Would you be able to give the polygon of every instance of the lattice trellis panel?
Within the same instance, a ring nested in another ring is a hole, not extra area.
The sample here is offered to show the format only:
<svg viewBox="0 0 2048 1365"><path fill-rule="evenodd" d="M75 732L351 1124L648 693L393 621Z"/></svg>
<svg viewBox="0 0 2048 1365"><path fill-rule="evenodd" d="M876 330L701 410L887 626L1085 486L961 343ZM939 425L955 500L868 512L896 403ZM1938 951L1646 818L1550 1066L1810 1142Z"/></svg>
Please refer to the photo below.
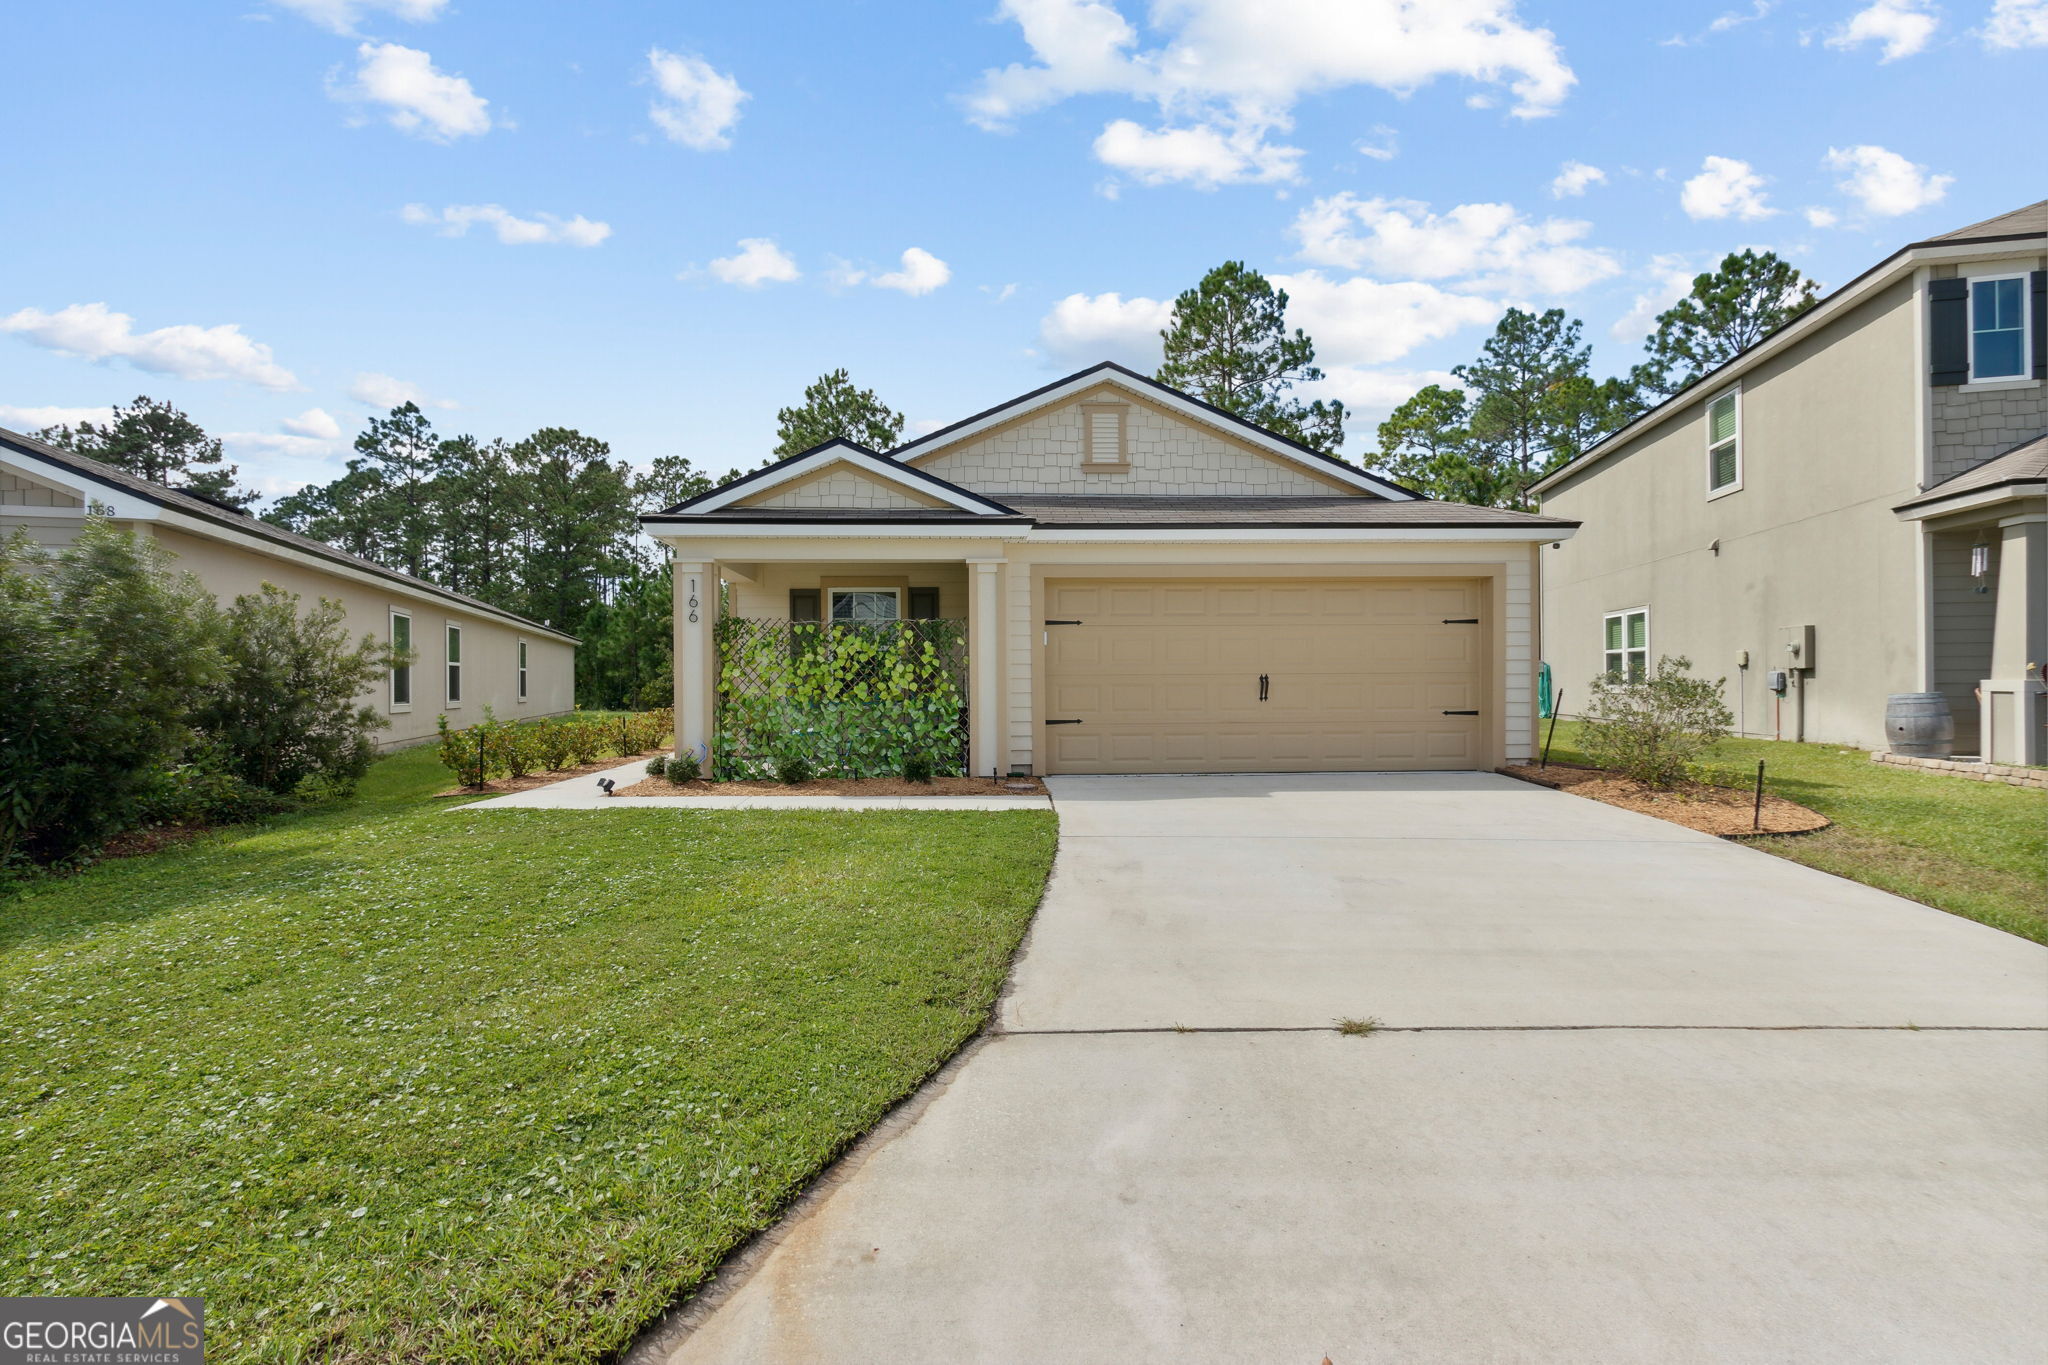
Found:
<svg viewBox="0 0 2048 1365"><path fill-rule="evenodd" d="M963 775L967 757L967 658L965 621L925 620L825 623L726 617L716 623L719 671L713 763L716 776L728 780L774 777L784 756L802 756L818 777L879 777L900 774L906 757L926 755L939 775Z"/></svg>

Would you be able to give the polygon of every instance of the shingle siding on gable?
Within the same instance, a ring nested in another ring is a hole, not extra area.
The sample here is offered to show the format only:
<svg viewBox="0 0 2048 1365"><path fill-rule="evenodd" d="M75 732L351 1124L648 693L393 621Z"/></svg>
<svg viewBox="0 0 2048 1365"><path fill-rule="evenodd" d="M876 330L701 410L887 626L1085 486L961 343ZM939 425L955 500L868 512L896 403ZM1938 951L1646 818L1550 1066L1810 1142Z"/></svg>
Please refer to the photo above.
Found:
<svg viewBox="0 0 2048 1365"><path fill-rule="evenodd" d="M1935 483L1963 472L2048 430L2048 388L2037 386L1971 391L1952 387L1931 389L1933 452L1931 478Z"/></svg>
<svg viewBox="0 0 2048 1365"><path fill-rule="evenodd" d="M791 509L829 508L858 508L876 510L902 510L926 507L931 505L864 475L840 468L744 504L753 507Z"/></svg>
<svg viewBox="0 0 2048 1365"><path fill-rule="evenodd" d="M1209 495L1325 496L1346 490L1137 402L1128 404L1125 431L1128 470L1088 473L1082 465L1083 433L1081 399L971 442L944 450L917 464L919 469L996 499L1004 494Z"/></svg>
<svg viewBox="0 0 2048 1365"><path fill-rule="evenodd" d="M0 469L0 506L27 506L69 508L83 508L82 500L64 491Z"/></svg>

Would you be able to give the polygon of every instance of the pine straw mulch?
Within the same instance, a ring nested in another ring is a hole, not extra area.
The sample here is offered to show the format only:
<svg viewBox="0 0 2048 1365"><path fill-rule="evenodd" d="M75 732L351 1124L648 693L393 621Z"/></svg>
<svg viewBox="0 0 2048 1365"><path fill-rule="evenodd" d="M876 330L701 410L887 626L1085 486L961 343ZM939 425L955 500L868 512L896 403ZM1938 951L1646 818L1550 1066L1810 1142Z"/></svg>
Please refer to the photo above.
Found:
<svg viewBox="0 0 2048 1365"><path fill-rule="evenodd" d="M843 779L819 779L793 784L772 780L711 781L697 780L678 785L663 778L649 778L618 790L614 795L641 797L767 796L932 797L1026 797L1046 795L1045 786L1035 778L1006 778L996 783L985 777L941 777L926 783L915 783L899 778Z"/></svg>
<svg viewBox="0 0 2048 1365"><path fill-rule="evenodd" d="M1497 770L1505 775L1652 816L1724 838L1811 833L1828 827L1832 823L1824 816L1800 804L1765 793L1759 825L1753 824L1754 792L1690 782L1668 791L1651 788L1610 771L1554 763L1540 769L1534 765L1511 765Z"/></svg>
<svg viewBox="0 0 2048 1365"><path fill-rule="evenodd" d="M529 790L576 777L599 773L621 766L638 758L650 757L661 750L649 749L638 754L624 757L610 757L567 769L531 774L515 778L510 777L493 779L481 786L462 786L435 793L435 799L469 796L498 795Z"/></svg>

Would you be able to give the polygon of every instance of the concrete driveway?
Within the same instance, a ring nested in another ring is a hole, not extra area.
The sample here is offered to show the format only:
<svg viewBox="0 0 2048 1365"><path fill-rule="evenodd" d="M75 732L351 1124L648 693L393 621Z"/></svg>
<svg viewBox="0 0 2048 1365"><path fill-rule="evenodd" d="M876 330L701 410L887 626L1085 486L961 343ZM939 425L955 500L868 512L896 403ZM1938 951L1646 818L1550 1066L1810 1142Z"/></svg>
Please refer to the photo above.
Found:
<svg viewBox="0 0 2048 1365"><path fill-rule="evenodd" d="M1266 1362L2036 1362L2048 1338L2048 951L1975 924L1658 821L1488 775L1054 779L1063 832L1054 879L1001 1012L1001 1027L829 1177L779 1229L635 1352L643 1361ZM1338 1017L1379 1019L1368 1038L1330 1032Z"/></svg>

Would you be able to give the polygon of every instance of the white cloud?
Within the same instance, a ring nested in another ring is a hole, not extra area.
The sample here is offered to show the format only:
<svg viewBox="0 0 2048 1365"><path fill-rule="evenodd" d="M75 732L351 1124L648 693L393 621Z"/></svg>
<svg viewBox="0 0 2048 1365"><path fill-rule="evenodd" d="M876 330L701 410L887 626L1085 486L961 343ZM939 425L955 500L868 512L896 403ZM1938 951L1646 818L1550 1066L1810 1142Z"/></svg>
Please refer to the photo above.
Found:
<svg viewBox="0 0 2048 1365"><path fill-rule="evenodd" d="M2048 0L1997 0L1981 36L1984 46L1996 50L2013 50L2031 47L2048 47Z"/></svg>
<svg viewBox="0 0 2048 1365"><path fill-rule="evenodd" d="M1939 23L1937 16L1928 9L1923 0L1876 0L1830 32L1825 41L1828 48L1849 49L1871 42L1882 42L1883 50L1880 60L1887 63L1918 53L1926 47Z"/></svg>
<svg viewBox="0 0 2048 1365"><path fill-rule="evenodd" d="M428 401L418 386L386 374L371 372L363 372L357 374L347 393L350 398L378 409L386 410L404 405L409 402L424 407Z"/></svg>
<svg viewBox="0 0 2048 1365"><path fill-rule="evenodd" d="M1301 149L1270 144L1264 138L1276 125L1259 123L1231 126L1208 124L1150 130L1131 120L1119 118L1106 126L1093 145L1099 161L1149 186L1183 181L1203 190L1225 184L1297 180Z"/></svg>
<svg viewBox="0 0 2048 1365"><path fill-rule="evenodd" d="M1684 257L1679 255L1656 255L1650 263L1651 286L1635 297L1632 307L1610 327L1610 335L1616 340L1629 343L1639 343L1654 329L1656 317L1690 293L1695 274Z"/></svg>
<svg viewBox="0 0 2048 1365"><path fill-rule="evenodd" d="M1866 212L1881 217L1899 216L1941 201L1954 176L1928 174L1927 168L1881 146L1861 145L1848 148L1829 148L1823 164L1843 176L1837 187L1857 201Z"/></svg>
<svg viewBox="0 0 2048 1365"><path fill-rule="evenodd" d="M1299 392L1308 398L1337 399L1347 406L1347 426L1355 448L1376 448L1376 426L1423 387L1434 384L1453 389L1462 387L1455 375L1443 370L1391 370L1349 366L1327 366L1322 383L1303 387Z"/></svg>
<svg viewBox="0 0 2048 1365"><path fill-rule="evenodd" d="M341 428L337 419L323 409L316 407L307 410L296 417L283 419L280 424L287 433L303 437L332 440L340 436Z"/></svg>
<svg viewBox="0 0 2048 1365"><path fill-rule="evenodd" d="M922 248L910 247L901 254L899 270L874 276L871 282L876 287L897 290L913 297L930 293L948 282L953 274L948 264Z"/></svg>
<svg viewBox="0 0 2048 1365"><path fill-rule="evenodd" d="M1356 151L1371 159L1383 161L1395 159L1398 154L1398 138L1396 130L1385 125L1374 125L1371 140L1363 140L1356 145Z"/></svg>
<svg viewBox="0 0 2048 1365"><path fill-rule="evenodd" d="M466 79L437 70L427 52L397 44L365 42L358 47L358 66L353 83L331 89L337 99L384 106L387 122L404 132L444 143L460 136L482 135L493 126L486 99L476 94Z"/></svg>
<svg viewBox="0 0 2048 1365"><path fill-rule="evenodd" d="M1691 37L1676 35L1662 40L1661 45L1666 46L1684 47L1698 44L1710 37L1759 20L1767 16L1776 6L1776 0L1753 0L1752 8L1748 12L1738 11L1726 11L1709 23L1706 28Z"/></svg>
<svg viewBox="0 0 2048 1365"><path fill-rule="evenodd" d="M1301 258L1312 263L1413 279L1455 281L1450 287L1465 291L1554 295L1572 292L1617 274L1621 267L1612 251L1577 244L1591 226L1580 220L1551 219L1533 223L1508 204L1462 204L1440 215L1417 201L1380 198L1361 200L1347 191L1315 201L1299 214L1291 230L1301 244Z"/></svg>
<svg viewBox="0 0 2048 1365"><path fill-rule="evenodd" d="M1080 366L1113 359L1147 374L1157 368L1162 355L1160 333L1171 320L1173 302L1142 297L1124 298L1117 292L1091 296L1077 292L1061 299L1040 322L1040 340L1045 351L1059 362Z"/></svg>
<svg viewBox="0 0 2048 1365"><path fill-rule="evenodd" d="M0 427L31 434L49 426L76 426L82 423L106 424L113 420L113 407L17 406L0 404Z"/></svg>
<svg viewBox="0 0 2048 1365"><path fill-rule="evenodd" d="M657 47L648 52L649 71L662 97L649 104L649 116L670 140L701 150L722 150L731 146L730 132L739 120L741 104L750 97L731 76L719 73L700 57L669 52Z"/></svg>
<svg viewBox="0 0 2048 1365"><path fill-rule="evenodd" d="M999 13L1017 24L1035 60L986 71L965 102L971 120L988 129L1004 129L1023 115L1081 94L1119 94L1155 105L1162 123L1149 130L1125 118L1110 122L1094 146L1098 157L1151 185L1183 180L1198 185L1293 179L1300 150L1271 143L1268 135L1289 129L1295 103L1314 94L1365 83L1403 96L1440 77L1456 76L1510 89L1517 117L1554 113L1576 80L1550 31L1521 23L1512 0L1467 0L1426 6L1405 0L1176 0L1151 6L1148 18L1161 40L1149 48L1111 0L1002 0Z"/></svg>
<svg viewBox="0 0 2048 1365"><path fill-rule="evenodd" d="M604 222L592 221L579 214L566 220L547 213L538 213L531 219L521 219L497 204L447 206L437 212L421 204L406 204L400 215L409 224L437 227L443 236L463 237L474 224L486 224L495 230L499 242L510 245L537 244L565 244L583 247L595 247L611 235L612 228Z"/></svg>
<svg viewBox="0 0 2048 1365"><path fill-rule="evenodd" d="M1560 172L1550 183L1550 192L1554 198L1581 197L1591 185L1607 183L1606 173L1599 168L1576 160L1568 160L1561 165Z"/></svg>
<svg viewBox="0 0 2048 1365"><path fill-rule="evenodd" d="M1726 157L1709 155L1704 159L1701 172L1683 183L1680 206L1694 220L1724 219L1733 216L1747 222L1771 216L1778 211L1767 205L1763 191L1764 181L1746 162Z"/></svg>
<svg viewBox="0 0 2048 1365"><path fill-rule="evenodd" d="M1819 229L1831 228L1837 224L1838 216L1834 211L1821 207L1809 207L1803 210L1803 214L1809 226Z"/></svg>
<svg viewBox="0 0 2048 1365"><path fill-rule="evenodd" d="M359 22L367 12L382 12L404 21L417 23L434 21L446 7L448 0L271 0L279 7L295 13L338 34L353 35Z"/></svg>
<svg viewBox="0 0 2048 1365"><path fill-rule="evenodd" d="M791 282L801 277L795 261L770 238L744 238L738 244L740 249L735 255L711 260L709 267L711 273L722 282L752 288L773 282Z"/></svg>
<svg viewBox="0 0 2048 1365"><path fill-rule="evenodd" d="M1444 338L1465 327L1493 323L1500 314L1499 304L1478 296L1450 293L1423 281L1382 282L1362 275L1339 281L1311 269L1296 274L1272 276L1271 284L1289 294L1288 321L1315 339L1318 362L1326 368L1378 364L1396 360L1420 346Z"/></svg>
<svg viewBox="0 0 2048 1365"><path fill-rule="evenodd" d="M98 361L121 359L139 369L186 379L232 379L279 391L299 388L297 378L275 362L270 347L247 338L234 323L212 326L174 325L139 334L133 330L133 318L97 302L71 305L51 314L28 306L0 321L0 331L11 332L41 347Z"/></svg>

